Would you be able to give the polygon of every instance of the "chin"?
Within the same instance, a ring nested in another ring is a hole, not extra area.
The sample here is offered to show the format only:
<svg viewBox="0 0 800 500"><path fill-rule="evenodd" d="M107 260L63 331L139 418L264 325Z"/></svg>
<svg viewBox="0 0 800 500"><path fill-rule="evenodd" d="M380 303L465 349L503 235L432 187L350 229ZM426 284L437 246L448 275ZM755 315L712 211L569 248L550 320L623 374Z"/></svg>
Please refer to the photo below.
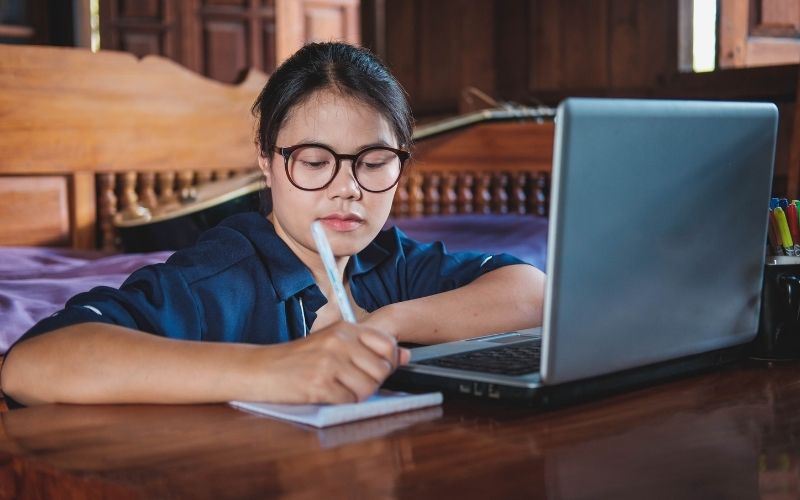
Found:
<svg viewBox="0 0 800 500"><path fill-rule="evenodd" d="M369 245L376 236L372 234L368 235L357 231L340 233L329 237L333 254L338 257L357 254Z"/></svg>

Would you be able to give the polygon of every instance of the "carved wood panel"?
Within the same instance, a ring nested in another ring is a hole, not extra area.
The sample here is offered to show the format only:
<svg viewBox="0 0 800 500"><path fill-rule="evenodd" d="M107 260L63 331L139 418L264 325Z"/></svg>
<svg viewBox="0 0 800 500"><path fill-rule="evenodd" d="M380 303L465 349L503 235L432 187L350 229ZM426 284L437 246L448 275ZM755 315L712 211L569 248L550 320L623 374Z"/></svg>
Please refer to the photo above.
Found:
<svg viewBox="0 0 800 500"><path fill-rule="evenodd" d="M170 58L201 74L226 83L237 82L248 68L256 68L268 73L272 72L278 63L290 55L305 43L313 41L344 40L354 43L360 43L359 0L148 0L144 1L122 0L101 0L101 46L106 49L129 51L139 56L157 54Z"/></svg>
<svg viewBox="0 0 800 500"><path fill-rule="evenodd" d="M357 44L361 42L360 16L359 12L360 0L276 0L276 52L279 63L288 57L305 43L319 41L329 41L338 40Z"/></svg>
<svg viewBox="0 0 800 500"><path fill-rule="evenodd" d="M720 0L719 7L719 20L720 18L718 54L720 68L732 68L754 66L789 64L800 62L800 2L796 0Z"/></svg>
<svg viewBox="0 0 800 500"><path fill-rule="evenodd" d="M275 69L275 0L149 0L141 2L128 0L101 0L101 48L132 52L138 56L157 54L170 58L197 72L214 79L228 83L237 82L248 68L255 68L268 72Z"/></svg>
<svg viewBox="0 0 800 500"><path fill-rule="evenodd" d="M0 218L3 222L3 230L0 234L0 245L62 245L70 242L69 196L68 176L16 176L0 177L0 197L4 201L0 206Z"/></svg>

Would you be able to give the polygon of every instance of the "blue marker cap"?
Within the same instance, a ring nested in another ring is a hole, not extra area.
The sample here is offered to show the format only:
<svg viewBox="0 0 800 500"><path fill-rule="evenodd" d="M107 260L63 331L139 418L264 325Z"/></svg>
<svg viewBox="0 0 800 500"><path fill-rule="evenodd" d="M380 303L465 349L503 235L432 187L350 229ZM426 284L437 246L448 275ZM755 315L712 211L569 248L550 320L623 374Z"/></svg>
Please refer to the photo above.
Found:
<svg viewBox="0 0 800 500"><path fill-rule="evenodd" d="M784 211L787 209L788 205L788 200L785 198L780 198L779 201L779 205Z"/></svg>
<svg viewBox="0 0 800 500"><path fill-rule="evenodd" d="M769 208L772 210L779 206L779 199L776 197L774 197L770 199Z"/></svg>

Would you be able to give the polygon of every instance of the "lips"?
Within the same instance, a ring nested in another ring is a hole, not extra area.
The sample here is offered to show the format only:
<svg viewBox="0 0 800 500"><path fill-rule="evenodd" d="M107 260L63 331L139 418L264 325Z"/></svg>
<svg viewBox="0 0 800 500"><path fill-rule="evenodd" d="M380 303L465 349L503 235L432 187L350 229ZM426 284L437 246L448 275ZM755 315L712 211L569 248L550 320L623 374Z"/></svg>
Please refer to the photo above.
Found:
<svg viewBox="0 0 800 500"><path fill-rule="evenodd" d="M357 215L348 213L349 214L334 214L328 215L319 219L322 224L328 228L337 231L352 231L360 227L364 224L364 219Z"/></svg>

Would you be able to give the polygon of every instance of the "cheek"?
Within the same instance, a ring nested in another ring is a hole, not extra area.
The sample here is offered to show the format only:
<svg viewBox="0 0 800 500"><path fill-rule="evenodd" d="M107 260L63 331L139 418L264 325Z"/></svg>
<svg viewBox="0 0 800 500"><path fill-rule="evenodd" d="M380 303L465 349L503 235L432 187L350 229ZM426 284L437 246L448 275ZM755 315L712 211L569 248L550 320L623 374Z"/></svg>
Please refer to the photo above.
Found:
<svg viewBox="0 0 800 500"><path fill-rule="evenodd" d="M386 220L390 214L395 190L393 189L388 192L377 194L370 196L364 200L371 220L377 226L382 227Z"/></svg>
<svg viewBox="0 0 800 500"><path fill-rule="evenodd" d="M283 226L300 225L310 225L310 221L306 221L314 213L313 208L315 203L313 197L306 192L297 189L287 183L285 184L274 178L273 179L272 194L273 212L274 216L279 217Z"/></svg>

